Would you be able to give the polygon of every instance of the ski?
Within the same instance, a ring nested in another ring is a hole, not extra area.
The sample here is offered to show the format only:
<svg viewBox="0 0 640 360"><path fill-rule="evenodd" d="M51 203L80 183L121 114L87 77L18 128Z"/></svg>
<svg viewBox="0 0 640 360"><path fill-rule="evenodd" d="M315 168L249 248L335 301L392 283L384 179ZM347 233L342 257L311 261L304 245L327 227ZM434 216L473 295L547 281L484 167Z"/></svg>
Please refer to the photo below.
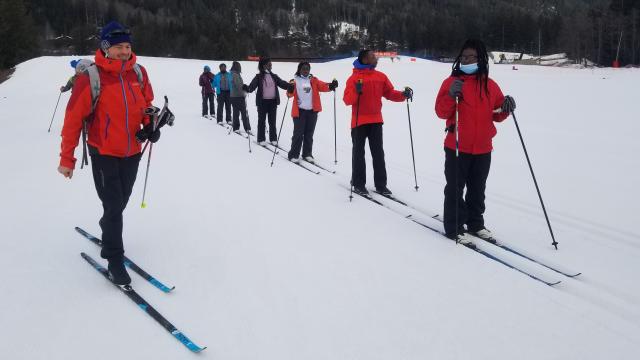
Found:
<svg viewBox="0 0 640 360"><path fill-rule="evenodd" d="M316 167L321 170L322 170L331 174L335 174L336 172L335 170L331 170L323 166L318 164L315 162L311 162L307 161L303 158L301 158L301 161L303 161L306 163ZM267 145L275 147L275 148L288 154L290 151L282 147L278 144L277 146L269 143L267 143Z"/></svg>
<svg viewBox="0 0 640 360"><path fill-rule="evenodd" d="M388 199L396 202L404 206L408 207L410 206L406 203L400 200L394 196L392 195L386 195L381 193L377 191L372 191L375 193Z"/></svg>
<svg viewBox="0 0 640 360"><path fill-rule="evenodd" d="M302 168L314 174L319 175L321 171L317 171L312 169L305 166L300 163L296 163L289 160L288 158L289 157L282 154L281 150L284 151L282 148L278 147L274 150L273 148L269 148L267 144L263 145L258 144L260 143L255 142L253 143L265 149L271 153L276 152L276 154L285 159L289 162Z"/></svg>
<svg viewBox="0 0 640 360"><path fill-rule="evenodd" d="M393 210L389 208L384 204L375 199L369 194L366 195L352 191L353 194L359 195L359 196L368 200L376 204L386 208L393 211ZM354 196L350 195L350 201L354 198L352 197Z"/></svg>
<svg viewBox="0 0 640 360"><path fill-rule="evenodd" d="M156 279L141 268L127 257L125 255L124 260L124 264L133 271L157 288L166 293L168 293L175 289L175 286L169 287L163 284L163 283ZM102 240L92 235L79 227L75 227L75 230L83 236L98 246L102 247Z"/></svg>
<svg viewBox="0 0 640 360"><path fill-rule="evenodd" d="M201 347L192 342L189 338L180 331L165 318L135 291L130 285L120 286L113 283L110 278L107 269L98 263L92 258L84 252L80 254L84 259L116 287L118 288L133 301L136 305L150 316L162 326L172 335L186 347L194 353L198 353L207 348L205 347Z"/></svg>
<svg viewBox="0 0 640 360"><path fill-rule="evenodd" d="M570 278L574 278L582 274L581 272L573 273L566 272L561 270L542 261L529 256L504 244L496 238L491 238L496 242L492 242L481 238L469 233L469 235L473 236L481 241L484 241L488 243L503 249L504 250L518 256L528 260L538 265L560 274ZM441 222L443 221L439 214L431 217Z"/></svg>
<svg viewBox="0 0 640 360"><path fill-rule="evenodd" d="M574 278L582 274L581 272L575 273L569 273L558 269L539 260L535 259L520 252L502 243L496 239L493 239L497 242L493 243L487 240L488 243L503 249L506 251L528 260L543 267L555 272L563 275L570 278ZM471 235L483 241L487 241L480 238L473 235Z"/></svg>
<svg viewBox="0 0 640 360"><path fill-rule="evenodd" d="M501 264L533 279L543 283L549 286L553 286L561 283L561 280L552 281L548 281L536 276L509 263L492 254L480 249L474 245L471 246L467 245L462 245L467 248L472 250L484 256ZM407 218L417 224L437 233L441 235L445 238L449 240L453 241L445 236L444 232L427 225L410 217L410 214Z"/></svg>
<svg viewBox="0 0 640 360"><path fill-rule="evenodd" d="M510 247L506 245L494 237L495 243L475 236L474 237L480 240L496 246L506 251L530 261L538 265L565 276L570 278L574 278L582 274L581 272L573 273L566 272L559 269L540 260L536 259ZM380 195L385 197L407 207L408 209L412 210L428 215L423 213L424 212L411 205L405 202L394 197L390 197L380 194ZM428 217L430 217L440 222L444 222L443 221L442 217L438 214Z"/></svg>
<svg viewBox="0 0 640 360"><path fill-rule="evenodd" d="M331 174L336 174L336 170L331 170L321 165L314 161L315 162L310 162L304 159L302 159L304 162L312 165L322 170Z"/></svg>
<svg viewBox="0 0 640 360"><path fill-rule="evenodd" d="M548 281L534 275L520 268L485 251L480 249L475 246L463 245L465 247L476 252L509 268L529 277L530 278L550 286L554 286L562 282L560 281ZM368 196L356 193L362 197L393 212L400 215L413 222L427 229L439 234L445 239L449 240L442 231L426 224L413 218L411 214L407 215L401 214L396 210L379 201L370 195Z"/></svg>
<svg viewBox="0 0 640 360"><path fill-rule="evenodd" d="M237 135L242 137L246 139L250 137L249 136L247 133L241 133L237 131L233 130L232 129L231 127L229 133L229 134L234 133Z"/></svg>

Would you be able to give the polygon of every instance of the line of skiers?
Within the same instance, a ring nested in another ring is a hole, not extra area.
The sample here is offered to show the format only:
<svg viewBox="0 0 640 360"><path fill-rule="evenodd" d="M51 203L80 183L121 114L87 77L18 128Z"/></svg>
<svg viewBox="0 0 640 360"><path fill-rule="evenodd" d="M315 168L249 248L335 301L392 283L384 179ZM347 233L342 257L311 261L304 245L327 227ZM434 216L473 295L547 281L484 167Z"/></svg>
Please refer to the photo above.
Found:
<svg viewBox="0 0 640 360"><path fill-rule="evenodd" d="M494 122L502 122L516 108L513 97L503 95L500 88L488 75L488 55L485 45L479 40L470 39L465 42L453 65L451 76L444 80L438 93L435 106L437 116L446 120L445 157L445 175L446 181L443 220L447 236L464 244L472 243L470 234L486 240L493 240L492 233L484 227L485 190L491 162L492 140L496 133ZM387 175L384 157L383 138L382 98L399 103L413 98L413 90L406 86L403 91L396 90L386 75L376 69L378 59L373 51L362 50L353 64L353 71L346 84L343 97L344 104L352 107L351 126L352 146L352 184L354 192L367 197L366 178L365 144L368 139L372 159L376 192L388 196L393 195L387 186ZM243 91L252 92L257 88L256 104L258 108L259 119L258 143L265 142L264 119L268 114L270 141L275 145L276 139L275 115L277 106L280 102L277 87L287 90L287 96L294 98L291 113L294 120L294 128L291 148L288 156L291 161L298 162L301 149L303 160L315 162L312 154L313 138L318 112L322 111L319 92L335 91L339 83L335 80L328 84L310 75L310 64L306 62L299 63L295 78L288 85L272 72L272 64L268 58L262 58L258 65L259 72L248 86L242 85ZM250 126L247 121L244 129L250 134ZM239 131L239 125L234 121L234 131ZM246 106L241 111L246 114Z"/></svg>
<svg viewBox="0 0 640 360"><path fill-rule="evenodd" d="M122 235L124 210L127 205L137 174L143 143L147 141L154 143L159 140L160 130L151 121L150 110L154 96L146 69L135 62L130 31L117 22L111 22L102 29L100 48L96 51L94 63L75 64L77 74L59 91L73 90L65 114L58 172L68 178L72 178L76 162L74 151L85 128L95 186L103 207L103 215L100 220L103 245L101 256L108 260L108 271L115 284L125 285L131 283L123 262L124 250ZM509 96L504 96L498 86L489 76L487 52L483 42L469 39L463 46L453 65L451 75L443 81L435 102L436 116L446 120L447 135L444 142L445 172L444 226L447 237L466 243L472 241L467 232L488 240L492 233L484 227L485 189L491 161L492 139L496 133L494 122L504 121L515 108L515 101ZM294 131L289 158L296 162L302 149L302 157L312 162L313 134L318 114L322 109L319 92L336 91L338 81L324 82L310 75L311 65L306 62L299 63L294 80L286 82L272 72L271 60L264 58L258 64L259 72L248 85L243 83L240 63L234 61L229 74L224 63L214 77L206 66L200 83L203 88L203 116L207 106L212 111L213 88L219 94L217 122L222 122L222 109L226 110L226 122L230 122L229 106L233 108L233 130L239 131L241 116L245 131L252 133L246 109L245 93L257 90L256 103L258 110L258 142L266 142L265 125L269 123L269 142L277 141L275 124L276 110L280 100L277 88L286 89L288 97L293 98L292 112ZM376 69L377 59L372 51L362 50L354 62L352 74L346 82L343 98L345 104L352 107L351 126L352 148L352 185L355 192L366 196L365 144L368 139L373 162L375 188L381 194L389 196L384 158L383 139L382 97L395 102L407 101L413 97L413 89L396 90L386 75ZM98 78L91 78L85 65L98 73ZM100 90L100 96L94 96L94 86Z"/></svg>

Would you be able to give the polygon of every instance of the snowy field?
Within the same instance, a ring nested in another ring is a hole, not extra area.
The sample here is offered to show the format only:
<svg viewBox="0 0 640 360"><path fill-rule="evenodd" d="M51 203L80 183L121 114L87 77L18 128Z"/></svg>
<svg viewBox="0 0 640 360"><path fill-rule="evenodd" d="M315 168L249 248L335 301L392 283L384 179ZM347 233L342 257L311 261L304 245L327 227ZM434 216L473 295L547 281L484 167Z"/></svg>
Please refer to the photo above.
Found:
<svg viewBox="0 0 640 360"><path fill-rule="evenodd" d="M149 72L159 107L165 94L176 117L175 127L166 128L154 149L145 210L140 207L146 157L125 215L125 245L128 256L165 283L177 286L173 293L165 295L131 272L135 289L197 344L208 347L199 357L210 359L293 360L416 359L637 359L640 352L640 203L637 191L640 123L634 108L640 71L631 69L576 70L572 69L491 65L491 75L517 102L517 115L560 248L554 250L512 118L499 125L488 183L486 225L505 243L558 267L584 273L573 280L497 250L493 252L542 278L563 281L552 288L439 236L392 211L357 197L350 204L346 188L350 175L349 109L342 104L343 84L351 72L351 59L312 65L312 73L326 82L337 77L337 166L334 162L333 94L325 93L316 131L314 155L319 163L338 170L336 174L313 175L279 157L270 168L271 154L256 145L249 154L246 140L200 117L201 98L197 80L205 63L216 69L221 61L139 58ZM0 301L0 359L190 359L194 356L79 257L84 251L100 261L98 248L73 231L78 225L99 236L98 220L102 212L90 171L77 169L71 182L57 173L60 131L69 92L62 95L51 133L46 133L60 88L71 74L70 57L42 57L20 64L11 79L0 85L0 151L3 169L0 184L0 264L4 293ZM404 58L393 63L382 59L379 65L398 89L409 84L415 91L415 101L410 103L419 191L415 192L406 104L384 102L384 139L390 190L420 211L413 214L438 227L440 223L428 217L442 212L444 179L443 122L434 116L434 98L451 65ZM296 63L274 63L272 70L286 80L294 76ZM288 149L293 127L288 107L281 143ZM248 96L250 121L256 130L255 93ZM256 72L256 62L243 62L246 84ZM368 186L373 187L371 163L367 150ZM278 109L278 126L285 107L284 101Z"/></svg>

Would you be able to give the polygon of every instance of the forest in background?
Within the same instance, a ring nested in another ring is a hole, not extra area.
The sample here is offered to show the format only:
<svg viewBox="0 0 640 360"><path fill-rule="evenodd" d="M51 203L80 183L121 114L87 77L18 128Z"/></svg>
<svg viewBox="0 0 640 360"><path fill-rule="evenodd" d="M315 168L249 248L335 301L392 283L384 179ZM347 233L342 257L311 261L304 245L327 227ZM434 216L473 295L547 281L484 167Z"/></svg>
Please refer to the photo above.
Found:
<svg viewBox="0 0 640 360"><path fill-rule="evenodd" d="M0 69L6 69L29 58L42 55L89 54L97 48L99 31L104 24L116 19L132 29L135 53L142 55L166 57L243 59L251 55L268 55L274 57L317 57L348 53L365 47L383 51L396 51L427 57L455 56L466 37L483 39L490 50L521 52L535 54L567 53L571 59L580 60L585 58L600 65L609 66L617 57L623 65L640 62L640 41L638 34L640 0L323 0L27 0L0 0Z"/></svg>

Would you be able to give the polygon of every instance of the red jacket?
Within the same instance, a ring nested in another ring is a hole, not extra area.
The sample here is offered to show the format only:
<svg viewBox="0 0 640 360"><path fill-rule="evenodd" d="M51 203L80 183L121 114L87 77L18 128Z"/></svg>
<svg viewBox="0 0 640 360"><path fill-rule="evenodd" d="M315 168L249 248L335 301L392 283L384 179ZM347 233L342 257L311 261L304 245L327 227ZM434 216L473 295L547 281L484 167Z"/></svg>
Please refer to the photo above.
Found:
<svg viewBox="0 0 640 360"><path fill-rule="evenodd" d="M322 107L319 92L326 92L330 91L328 84L314 77L312 75L310 80L312 92L312 110L315 112L322 112ZM299 118L299 107L298 102L297 85L292 94L287 91L287 95L289 98L293 97L293 102L291 114L293 118Z"/></svg>
<svg viewBox="0 0 640 360"><path fill-rule="evenodd" d="M143 93L133 66L137 61L134 53L127 62L105 58L101 50L97 50L95 57L95 62L99 70L101 88L93 119L88 126L88 144L98 149L100 154L121 157L133 156L141 151L140 145L135 138L135 133L145 124L149 123L149 119L144 114L144 109L151 105L154 95L146 70L142 66L144 89ZM85 73L78 77L74 86L72 95L67 106L62 131L61 153L60 165L73 169L76 161L74 151L78 144L82 126L82 122L91 112L92 98L90 88L89 76Z"/></svg>
<svg viewBox="0 0 640 360"><path fill-rule="evenodd" d="M383 123L382 112L381 114L382 103L381 99L383 96L389 100L397 102L401 102L405 100L403 93L394 89L392 84L384 73L378 71L373 69L354 69L352 74L347 81L343 97L344 104L352 106L352 115L351 128L356 128L356 115L358 115L358 126L366 124L377 123ZM363 79L362 93L358 104L358 95L356 91L355 84L359 79Z"/></svg>
<svg viewBox="0 0 640 360"><path fill-rule="evenodd" d="M497 132L493 122L501 122L508 117L509 113L493 113L494 109L499 109L504 101L504 96L499 87L490 77L487 84L489 94L485 93L484 89L479 89L479 84L474 75L463 75L458 78L463 79L462 96L459 101L458 110L459 151L471 154L484 154L492 151L492 139ZM436 99L435 110L438 117L446 120L446 128L455 128L456 103L454 99L448 95L449 88L455 77L451 76L443 81ZM455 150L455 131L449 131L445 139L445 147Z"/></svg>

